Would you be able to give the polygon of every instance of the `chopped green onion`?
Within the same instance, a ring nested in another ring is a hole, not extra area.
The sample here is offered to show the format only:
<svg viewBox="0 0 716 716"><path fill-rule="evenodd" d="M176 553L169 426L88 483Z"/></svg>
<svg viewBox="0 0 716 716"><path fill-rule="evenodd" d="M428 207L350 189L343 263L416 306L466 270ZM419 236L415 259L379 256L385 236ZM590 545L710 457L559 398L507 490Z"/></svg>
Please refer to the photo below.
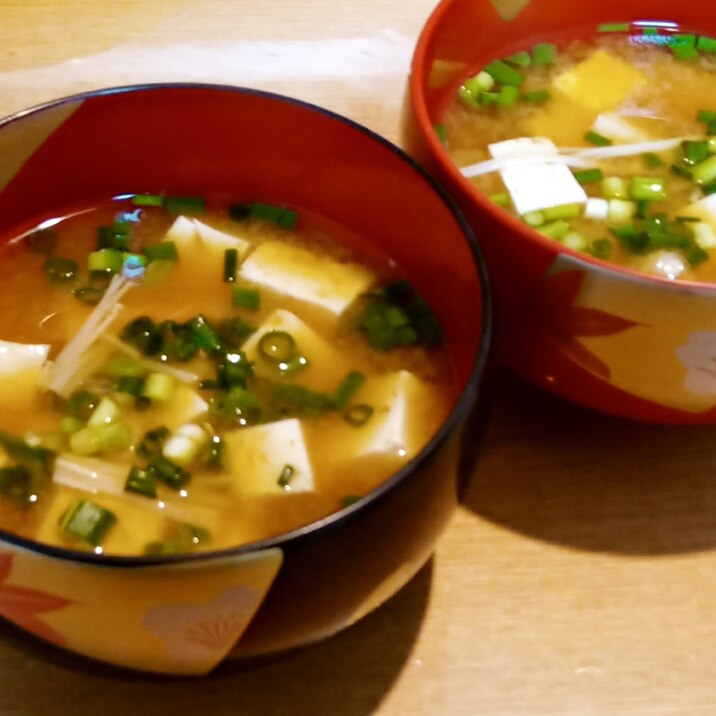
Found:
<svg viewBox="0 0 716 716"><path fill-rule="evenodd" d="M602 179L602 193L605 199L628 199L630 195L626 181L623 177L609 176Z"/></svg>
<svg viewBox="0 0 716 716"><path fill-rule="evenodd" d="M57 236L56 232L48 228L43 229L39 229L31 233L27 238L27 242L31 252L39 254L51 255L55 250L57 242Z"/></svg>
<svg viewBox="0 0 716 716"><path fill-rule="evenodd" d="M242 351L226 353L224 359L218 364L217 371L218 380L221 387L228 388L235 386L246 387L247 381L253 374L253 370L252 363L247 360L246 356Z"/></svg>
<svg viewBox="0 0 716 716"><path fill-rule="evenodd" d="M537 228L537 231L547 237L558 240L566 236L570 229L569 224L563 220L556 220L543 225Z"/></svg>
<svg viewBox="0 0 716 716"><path fill-rule="evenodd" d="M279 330L272 330L263 334L258 342L258 352L262 357L275 363L280 363L290 360L294 355L296 351L296 344L294 339L288 332Z"/></svg>
<svg viewBox="0 0 716 716"><path fill-rule="evenodd" d="M92 252L88 256L88 264L87 262L88 271L92 272L96 271L101 272L120 273L123 263L123 258L122 254L118 249L107 248Z"/></svg>
<svg viewBox="0 0 716 716"><path fill-rule="evenodd" d="M205 210L205 202L203 198L197 197L167 197L165 200L165 207L168 214L176 215L183 214L192 214L203 213Z"/></svg>
<svg viewBox="0 0 716 716"><path fill-rule="evenodd" d="M171 398L174 392L175 380L172 376L165 373L151 373L147 376L141 391L141 395L153 401L160 402L166 402Z"/></svg>
<svg viewBox="0 0 716 716"><path fill-rule="evenodd" d="M699 184L708 184L716 179L716 155L710 155L709 158L692 167L691 173L695 181Z"/></svg>
<svg viewBox="0 0 716 716"><path fill-rule="evenodd" d="M538 43L532 50L533 61L535 65L549 65L554 63L557 55L557 46L551 43Z"/></svg>
<svg viewBox="0 0 716 716"><path fill-rule="evenodd" d="M98 446L100 452L111 452L127 450L131 445L132 439L128 428L123 422L111 422L113 423L96 428L98 435Z"/></svg>
<svg viewBox="0 0 716 716"><path fill-rule="evenodd" d="M163 359L185 362L195 357L198 352L199 348L189 327L171 320L167 320L159 324L158 330L161 336L161 347L159 351Z"/></svg>
<svg viewBox="0 0 716 716"><path fill-rule="evenodd" d="M671 172L677 176L687 179L691 180L693 179L692 172L687 168L681 165L677 164L673 164L670 168Z"/></svg>
<svg viewBox="0 0 716 716"><path fill-rule="evenodd" d="M99 545L107 532L116 523L116 516L109 510L97 504L87 500L79 500L68 509L61 518L59 523L62 530L74 537L94 545Z"/></svg>
<svg viewBox="0 0 716 716"><path fill-rule="evenodd" d="M74 297L81 302L87 305L97 305L104 294L105 289L89 286L83 286L77 288L72 291Z"/></svg>
<svg viewBox="0 0 716 716"><path fill-rule="evenodd" d="M435 125L434 128L435 133L442 144L446 146L447 144L447 140L446 129L444 124L440 123Z"/></svg>
<svg viewBox="0 0 716 716"><path fill-rule="evenodd" d="M105 395L100 401L95 409L92 413L87 421L87 426L98 426L108 424L117 420L121 412L116 403L109 397Z"/></svg>
<svg viewBox="0 0 716 716"><path fill-rule="evenodd" d="M244 340L255 331L254 327L244 321L239 317L234 317L224 320L220 323L218 328L221 340L228 348L236 348L242 344Z"/></svg>
<svg viewBox="0 0 716 716"><path fill-rule="evenodd" d="M588 246L588 242L584 235L575 231L570 231L561 239L561 243L568 248L578 251L582 251L586 250Z"/></svg>
<svg viewBox="0 0 716 716"><path fill-rule="evenodd" d="M161 241L154 244L147 245L144 250L147 259L150 263L156 261L171 261L173 262L179 260L179 254L175 241Z"/></svg>
<svg viewBox="0 0 716 716"><path fill-rule="evenodd" d="M344 420L354 427L360 427L367 423L374 413L374 408L367 404L355 404L347 409L343 414Z"/></svg>
<svg viewBox="0 0 716 716"><path fill-rule="evenodd" d="M495 60L487 65L483 70L488 74L498 83L502 85L517 87L521 85L525 78L523 74L518 71L502 60Z"/></svg>
<svg viewBox="0 0 716 716"><path fill-rule="evenodd" d="M190 474L185 470L172 462L162 455L158 455L148 466L148 469L152 470L156 477L173 489L178 489L187 483L190 479Z"/></svg>
<svg viewBox="0 0 716 716"><path fill-rule="evenodd" d="M695 46L681 45L676 44L671 46L672 53L676 59L684 61L689 61L696 58L698 55L698 51Z"/></svg>
<svg viewBox="0 0 716 716"><path fill-rule="evenodd" d="M617 224L623 224L628 222L634 218L637 209L636 204L634 201L619 199L609 199L608 212L608 218L609 222Z"/></svg>
<svg viewBox="0 0 716 716"><path fill-rule="evenodd" d="M698 37L696 44L697 49L702 52L712 53L716 53L716 39L706 36L702 35Z"/></svg>
<svg viewBox="0 0 716 716"><path fill-rule="evenodd" d="M593 168L573 172L575 179L581 184L589 183L593 182L600 181L604 178L603 171L598 168Z"/></svg>
<svg viewBox="0 0 716 716"><path fill-rule="evenodd" d="M604 23L597 26L597 31L601 33L609 33L630 32L630 23Z"/></svg>
<svg viewBox="0 0 716 716"><path fill-rule="evenodd" d="M160 195L144 194L135 194L130 201L136 206L162 206L164 202L164 197Z"/></svg>
<svg viewBox="0 0 716 716"><path fill-rule="evenodd" d="M689 166L692 166L699 163L709 157L709 147L708 142L704 140L698 141L687 141L681 142L681 146L683 155L683 162Z"/></svg>
<svg viewBox="0 0 716 716"><path fill-rule="evenodd" d="M530 53L526 51L520 51L503 59L508 63L520 67L529 67L531 63L532 59Z"/></svg>
<svg viewBox="0 0 716 716"><path fill-rule="evenodd" d="M58 430L65 435L70 435L84 427L85 423L77 418L70 416L62 416L58 422Z"/></svg>
<svg viewBox="0 0 716 716"><path fill-rule="evenodd" d="M72 453L82 456L94 455L100 452L100 433L96 427L93 428L85 427L71 434L69 438L69 446Z"/></svg>
<svg viewBox="0 0 716 716"><path fill-rule="evenodd" d="M686 252L686 259L691 266L695 266L705 261L709 258L708 254L704 249L697 245L692 245Z"/></svg>
<svg viewBox="0 0 716 716"><path fill-rule="evenodd" d="M85 390L79 390L72 393L68 399L68 407L72 415L83 421L87 421L94 412L100 401L100 397L95 394Z"/></svg>
<svg viewBox="0 0 716 716"><path fill-rule="evenodd" d="M708 125L716 122L716 111L702 109L697 112L697 120L704 123Z"/></svg>
<svg viewBox="0 0 716 716"><path fill-rule="evenodd" d="M295 468L293 466L286 464L283 468L279 477L277 481L278 486L287 491L291 490L290 484L294 476L295 472Z"/></svg>
<svg viewBox="0 0 716 716"><path fill-rule="evenodd" d="M478 100L478 105L485 107L495 105L500 93L496 92L490 92L484 91L479 93Z"/></svg>
<svg viewBox="0 0 716 716"><path fill-rule="evenodd" d="M366 378L364 374L357 371L350 371L337 387L333 394L332 399L335 409L340 411L344 410L351 399L364 383Z"/></svg>
<svg viewBox="0 0 716 716"><path fill-rule="evenodd" d="M224 255L223 282L235 283L238 264L238 251L235 249L225 249Z"/></svg>
<svg viewBox="0 0 716 716"><path fill-rule="evenodd" d="M208 353L214 353L220 351L222 346L217 332L207 319L201 315L197 315L186 324L192 334L197 345L202 349Z"/></svg>
<svg viewBox="0 0 716 716"><path fill-rule="evenodd" d="M221 438L218 434L214 434L210 439L208 444L205 449L204 462L206 466L212 469L219 469L223 466L224 444Z"/></svg>
<svg viewBox="0 0 716 716"><path fill-rule="evenodd" d="M124 327L120 334L120 338L137 349L143 354L148 356L156 354L161 347L162 338L157 326L152 319L146 316L140 316L129 323Z"/></svg>
<svg viewBox="0 0 716 716"><path fill-rule="evenodd" d="M297 220L297 212L284 208L263 203L253 203L249 205L250 217L276 223L279 227L290 229L295 227Z"/></svg>
<svg viewBox="0 0 716 716"><path fill-rule="evenodd" d="M140 395L144 383L144 379L138 376L130 375L124 375L119 378L116 387L117 391L131 395L136 397L136 396Z"/></svg>
<svg viewBox="0 0 716 716"><path fill-rule="evenodd" d="M331 410L333 406L332 397L328 394L315 391L300 385L289 383L276 383L272 389L272 399L278 404L279 408L291 412L306 412L310 414L318 414Z"/></svg>
<svg viewBox="0 0 716 716"><path fill-rule="evenodd" d="M33 493L33 478L32 471L25 465L0 466L0 494L10 499L25 502L29 501Z"/></svg>
<svg viewBox="0 0 716 716"><path fill-rule="evenodd" d="M168 437L170 433L169 429L165 426L161 426L147 432L139 443L135 447L135 452L138 456L146 459L154 457L160 454L164 442Z"/></svg>
<svg viewBox="0 0 716 716"><path fill-rule="evenodd" d="M597 258L606 259L611 255L613 246L611 241L605 238L601 238L592 242L590 253Z"/></svg>
<svg viewBox="0 0 716 716"><path fill-rule="evenodd" d="M534 228L540 226L545 223L545 218L542 212L538 210L527 212L520 218L528 225Z"/></svg>
<svg viewBox="0 0 716 716"><path fill-rule="evenodd" d="M617 238L621 246L632 253L639 253L645 250L649 244L649 238L647 234L641 231L634 225L624 225L626 226L611 227L610 230Z"/></svg>
<svg viewBox="0 0 716 716"><path fill-rule="evenodd" d="M250 207L248 204L236 203L230 206L228 210L228 215L233 221L240 222L245 220L250 217L251 213Z"/></svg>
<svg viewBox="0 0 716 716"><path fill-rule="evenodd" d="M238 286L234 286L232 290L232 303L234 307L247 309L248 310L258 310L260 307L260 292L256 289Z"/></svg>
<svg viewBox="0 0 716 716"><path fill-rule="evenodd" d="M518 90L516 86L504 85L500 90L495 101L498 106L504 109L508 109L514 107L517 101L518 95Z"/></svg>
<svg viewBox="0 0 716 716"><path fill-rule="evenodd" d="M308 368L310 364L307 358L301 355L295 355L287 361L281 362L278 366L283 376L292 376Z"/></svg>
<svg viewBox="0 0 716 716"><path fill-rule="evenodd" d="M151 542L146 545L145 553L149 555L168 555L188 552L211 542L211 535L209 531L204 528L186 524L179 524L174 530L172 535L167 540Z"/></svg>
<svg viewBox="0 0 716 716"><path fill-rule="evenodd" d="M55 283L67 283L76 279L79 273L79 267L77 261L71 258L55 257L48 257L44 263L44 270L48 278Z"/></svg>
<svg viewBox="0 0 716 716"><path fill-rule="evenodd" d="M524 93L521 97L523 100L535 104L542 103L551 99L551 95L550 91L546 89L540 90L535 90Z"/></svg>
<svg viewBox="0 0 716 716"><path fill-rule="evenodd" d="M634 200L639 201L662 201L666 199L666 194L664 182L663 178L653 177L633 177L631 187L631 195Z"/></svg>
<svg viewBox="0 0 716 716"><path fill-rule="evenodd" d="M647 152L642 155L645 165L650 168L654 168L660 166L664 164L663 160L656 154L652 152Z"/></svg>
<svg viewBox="0 0 716 716"><path fill-rule="evenodd" d="M506 192L500 192L502 193L497 193L490 196L490 200L495 204L501 207L509 207L511 203L510 195Z"/></svg>
<svg viewBox="0 0 716 716"><path fill-rule="evenodd" d="M132 466L130 470L124 487L125 491L132 492L152 498L157 496L156 476L152 470L139 468L138 466Z"/></svg>
<svg viewBox="0 0 716 716"><path fill-rule="evenodd" d="M612 144L612 140L594 131L590 130L584 135L584 139L589 142L597 146L608 146Z"/></svg>
<svg viewBox="0 0 716 716"><path fill-rule="evenodd" d="M248 390L241 386L233 386L228 391L218 393L209 400L209 412L213 415L223 418L238 420L243 425L256 423L259 417L259 407L257 397Z"/></svg>
<svg viewBox="0 0 716 716"><path fill-rule="evenodd" d="M581 206L578 204L567 204L558 206L545 208L541 210L543 216L545 221L552 221L558 219L574 218L579 216L581 212Z"/></svg>

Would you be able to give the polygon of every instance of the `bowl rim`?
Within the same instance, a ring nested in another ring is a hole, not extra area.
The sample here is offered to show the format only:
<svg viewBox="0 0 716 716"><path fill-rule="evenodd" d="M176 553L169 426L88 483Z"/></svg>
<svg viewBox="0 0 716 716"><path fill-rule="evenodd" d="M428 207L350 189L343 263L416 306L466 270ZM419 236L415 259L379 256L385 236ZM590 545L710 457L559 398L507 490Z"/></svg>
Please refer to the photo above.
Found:
<svg viewBox="0 0 716 716"><path fill-rule="evenodd" d="M492 292L483 255L470 224L449 194L427 169L401 148L375 131L344 115L304 100L274 92L236 85L195 82L154 82L106 87L64 96L37 104L0 118L0 131L6 126L33 115L70 103L113 95L162 90L205 90L260 97L281 104L292 105L341 123L383 146L419 175L445 206L458 225L473 259L482 301L482 321L472 365L464 385L452 408L432 438L413 458L353 504L293 530L275 536L221 549L173 555L122 555L97 553L46 544L0 529L0 542L40 555L71 563L118 568L145 568L190 565L202 566L239 559L246 556L296 543L337 527L356 518L358 514L384 499L432 458L435 454L465 422L477 403L492 344L493 332Z"/></svg>
<svg viewBox="0 0 716 716"><path fill-rule="evenodd" d="M629 267L619 265L567 247L543 235L491 201L465 177L450 156L434 130L428 114L424 86L428 75L427 54L428 46L438 29L443 18L449 11L451 5L460 0L440 0L422 27L411 59L409 85L409 102L415 117L419 133L429 150L432 160L437 162L442 172L477 204L480 211L489 215L493 221L503 224L513 233L519 235L520 239L539 246L556 257L563 255L574 258L606 274L614 274L615 278L675 292L708 294L716 292L716 282L674 279L648 274Z"/></svg>

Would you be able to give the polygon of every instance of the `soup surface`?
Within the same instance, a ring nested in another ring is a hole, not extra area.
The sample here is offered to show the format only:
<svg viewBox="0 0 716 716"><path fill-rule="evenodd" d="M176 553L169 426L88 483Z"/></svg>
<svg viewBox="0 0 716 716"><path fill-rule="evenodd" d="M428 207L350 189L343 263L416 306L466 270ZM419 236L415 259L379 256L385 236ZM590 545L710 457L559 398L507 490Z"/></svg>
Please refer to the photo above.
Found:
<svg viewBox="0 0 716 716"><path fill-rule="evenodd" d="M568 247L631 268L671 279L716 281L716 61L716 39L678 31L665 23L601 26L596 34L566 43L543 42L490 64L464 80L438 128L452 157L477 188L538 231Z"/></svg>
<svg viewBox="0 0 716 716"><path fill-rule="evenodd" d="M50 220L17 235L1 250L5 279L0 289L0 527L49 544L116 554L168 553L228 547L283 533L340 509L378 485L422 448L446 416L454 399L453 375L434 316L389 258L376 252L368 242L313 216L259 203L207 210L202 201L136 194Z"/></svg>

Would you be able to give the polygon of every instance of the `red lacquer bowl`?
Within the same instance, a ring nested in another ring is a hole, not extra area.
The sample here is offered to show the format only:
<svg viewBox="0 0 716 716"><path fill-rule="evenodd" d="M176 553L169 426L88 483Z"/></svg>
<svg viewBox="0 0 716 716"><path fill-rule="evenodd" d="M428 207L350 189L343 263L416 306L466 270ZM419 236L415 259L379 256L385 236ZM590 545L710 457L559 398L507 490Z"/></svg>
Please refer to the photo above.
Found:
<svg viewBox="0 0 716 716"><path fill-rule="evenodd" d="M262 654L316 641L349 625L391 596L426 562L458 499L463 447L477 440L473 432L463 441L465 423L474 417L490 338L489 302L483 263L469 227L450 199L426 172L399 149L352 121L293 99L239 88L199 85L152 85L106 90L62 99L7 118L0 125L0 235L9 236L17 226L60 213L64 209L127 193L147 192L181 196L243 197L305 209L356 232L393 257L406 271L440 318L455 365L458 398L444 424L414 460L354 505L287 535L225 551L174 558L100 556L44 546L0 531L0 614L44 639L93 658L134 668L171 673L204 673L226 657Z"/></svg>
<svg viewBox="0 0 716 716"><path fill-rule="evenodd" d="M445 0L439 4L421 32L413 60L404 120L404 140L409 152L422 161L449 190L472 224L486 258L494 290L496 319L495 356L526 378L565 398L599 410L639 420L673 423L716 423L716 286L648 277L565 248L557 242L545 238L490 202L461 175L434 131L462 77L487 63L546 38L560 40L593 31L599 23L663 20L709 35L716 35L716 16L697 4L667 0L606 0L578 3L555 0Z"/></svg>

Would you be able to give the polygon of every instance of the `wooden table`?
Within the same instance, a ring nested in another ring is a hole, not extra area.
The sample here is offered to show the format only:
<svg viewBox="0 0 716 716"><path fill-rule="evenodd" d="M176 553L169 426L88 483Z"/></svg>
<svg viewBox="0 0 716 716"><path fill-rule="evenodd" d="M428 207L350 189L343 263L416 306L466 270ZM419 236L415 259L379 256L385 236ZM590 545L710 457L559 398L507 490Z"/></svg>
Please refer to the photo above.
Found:
<svg viewBox="0 0 716 716"><path fill-rule="evenodd" d="M553 399L499 370L489 382L493 409L483 449L466 502L439 543L434 559L400 594L354 627L327 642L265 662L224 666L202 680L158 679L106 668L43 645L5 624L0 624L0 716L88 716L124 714L396 715L565 716L695 716L716 714L716 555L716 429L643 426L601 416ZM398 118L413 42L433 6L431 0L258 0L0 0L0 115L80 89L157 80L192 80L241 84L289 94L341 111L398 142Z"/></svg>

